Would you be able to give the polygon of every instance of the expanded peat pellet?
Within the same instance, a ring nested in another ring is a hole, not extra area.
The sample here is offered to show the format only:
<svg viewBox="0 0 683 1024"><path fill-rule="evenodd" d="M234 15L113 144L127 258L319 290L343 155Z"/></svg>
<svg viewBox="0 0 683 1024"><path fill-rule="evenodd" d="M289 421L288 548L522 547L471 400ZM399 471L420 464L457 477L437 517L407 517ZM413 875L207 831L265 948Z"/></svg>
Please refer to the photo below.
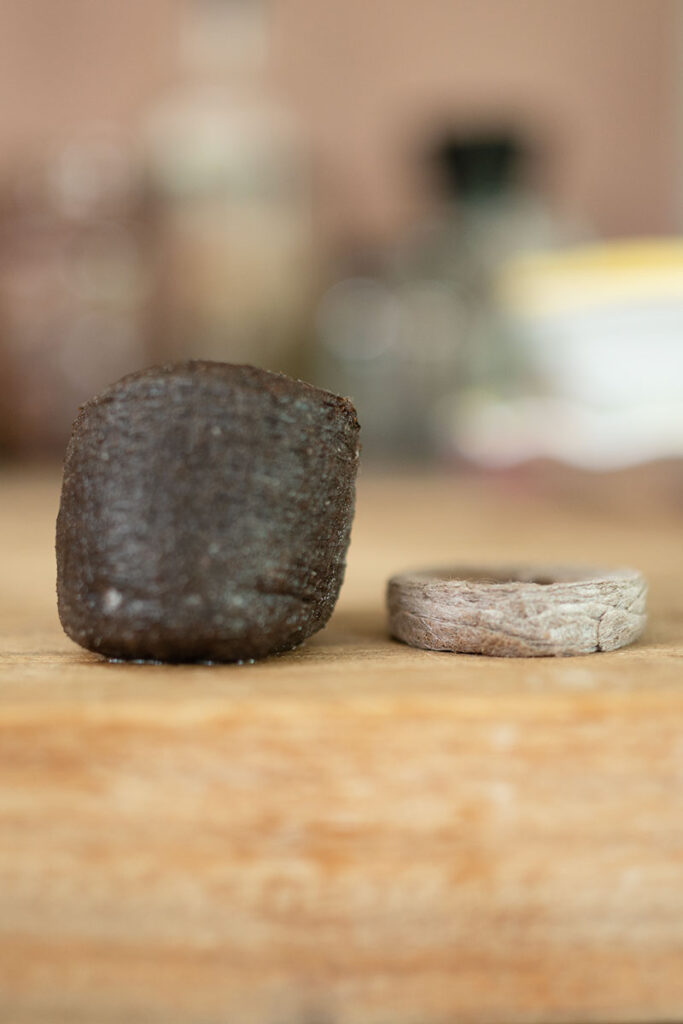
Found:
<svg viewBox="0 0 683 1024"><path fill-rule="evenodd" d="M122 379L80 409L67 450L57 528L57 583L59 615L65 632L81 646L111 658L169 661L231 661L252 659L292 649L325 625L333 610L342 583L352 522L360 429L350 401L286 376L247 366L196 361L152 368Z"/></svg>

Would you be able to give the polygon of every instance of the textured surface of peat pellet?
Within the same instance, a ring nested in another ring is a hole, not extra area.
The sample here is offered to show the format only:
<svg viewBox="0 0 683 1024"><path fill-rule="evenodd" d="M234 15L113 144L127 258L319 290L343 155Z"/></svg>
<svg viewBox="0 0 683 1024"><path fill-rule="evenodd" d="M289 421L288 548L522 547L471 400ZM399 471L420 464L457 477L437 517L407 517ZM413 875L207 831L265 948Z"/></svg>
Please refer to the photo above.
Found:
<svg viewBox="0 0 683 1024"><path fill-rule="evenodd" d="M359 430L354 409L347 400L285 376L246 366L201 362L155 367L121 380L80 409L67 450L57 528L57 582L59 615L65 632L80 645L109 657L171 661L251 659L293 648L325 625L334 607L343 578L354 505Z"/></svg>
<svg viewBox="0 0 683 1024"><path fill-rule="evenodd" d="M593 568L528 566L524 567L459 568L427 570L394 576L388 582L387 601L391 636L422 649L512 657L565 656L613 650L633 642L644 631L647 585L641 574L633 569L609 570Z"/></svg>

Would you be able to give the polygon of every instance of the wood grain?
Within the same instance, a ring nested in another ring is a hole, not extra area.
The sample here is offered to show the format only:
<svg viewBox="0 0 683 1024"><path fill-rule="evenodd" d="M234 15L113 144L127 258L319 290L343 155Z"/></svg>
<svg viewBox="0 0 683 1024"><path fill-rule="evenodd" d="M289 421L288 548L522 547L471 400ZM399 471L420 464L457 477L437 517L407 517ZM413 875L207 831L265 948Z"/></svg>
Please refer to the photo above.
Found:
<svg viewBox="0 0 683 1024"><path fill-rule="evenodd" d="M665 1021L683 1017L683 610L680 513L673 502L633 501L617 514L609 496L583 494L568 517L566 500L518 489L514 481L361 480L347 586L329 628L299 651L252 666L178 667L110 665L75 647L59 632L54 606L53 530L58 474L5 474L0 480L0 1020L18 1024L108 1024L112 1022L415 1024L506 1021ZM650 623L642 640L621 651L574 659L507 660L415 650L388 640L382 605L385 579L403 566L449 561L558 561L637 563L650 579ZM428 513L431 530L416 529Z"/></svg>

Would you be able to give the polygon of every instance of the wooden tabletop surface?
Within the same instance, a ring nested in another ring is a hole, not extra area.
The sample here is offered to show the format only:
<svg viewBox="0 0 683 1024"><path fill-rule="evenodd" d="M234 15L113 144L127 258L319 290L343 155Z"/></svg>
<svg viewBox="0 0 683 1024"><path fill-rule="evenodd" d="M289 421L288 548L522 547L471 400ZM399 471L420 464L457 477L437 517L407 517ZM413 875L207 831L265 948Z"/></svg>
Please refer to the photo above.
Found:
<svg viewBox="0 0 683 1024"><path fill-rule="evenodd" d="M298 651L251 666L111 665L74 646L60 631L55 609L53 535L59 472L0 470L0 1021L10 1024L174 1024L445 1024L451 1022L683 1020L683 489L678 476L621 475L607 482L578 477L551 485L515 478L362 475L346 585L330 626ZM495 659L412 650L387 638L383 605L385 578L395 571L432 564L523 560L635 566L649 577L650 622L643 640L627 650L566 659Z"/></svg>

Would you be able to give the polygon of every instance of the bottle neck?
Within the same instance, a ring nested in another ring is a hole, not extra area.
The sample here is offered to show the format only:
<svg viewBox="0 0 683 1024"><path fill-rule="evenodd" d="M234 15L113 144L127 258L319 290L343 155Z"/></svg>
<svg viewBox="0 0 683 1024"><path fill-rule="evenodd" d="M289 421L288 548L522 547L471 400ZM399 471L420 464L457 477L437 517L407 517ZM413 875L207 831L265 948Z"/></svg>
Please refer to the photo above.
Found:
<svg viewBox="0 0 683 1024"><path fill-rule="evenodd" d="M179 63L184 75L198 81L215 84L224 83L238 88L260 80L264 76L268 55L267 9L265 0L194 0L187 9L180 27L179 46Z"/></svg>

